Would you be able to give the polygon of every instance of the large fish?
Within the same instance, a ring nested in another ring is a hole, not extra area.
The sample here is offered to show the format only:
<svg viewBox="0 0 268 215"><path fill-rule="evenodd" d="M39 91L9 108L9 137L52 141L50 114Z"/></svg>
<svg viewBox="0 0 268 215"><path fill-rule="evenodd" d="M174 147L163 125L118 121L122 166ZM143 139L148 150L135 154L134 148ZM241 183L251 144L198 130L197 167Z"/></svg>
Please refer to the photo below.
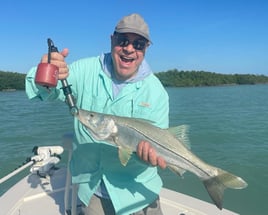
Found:
<svg viewBox="0 0 268 215"><path fill-rule="evenodd" d="M132 153L135 152L138 144L142 140L146 140L154 147L158 154L164 158L169 168L179 174L182 175L185 170L188 170L198 176L203 182L212 200L219 209L222 209L222 202L224 190L226 188L239 189L245 188L247 184L243 179L214 166L209 165L193 154L183 142L185 135L180 131L182 127L181 126L164 129L158 128L147 121L133 118L110 115L83 110L79 110L77 117L80 122L85 126L93 138L97 140L102 140L109 143L114 144L118 147L120 160L122 165L126 165Z"/></svg>

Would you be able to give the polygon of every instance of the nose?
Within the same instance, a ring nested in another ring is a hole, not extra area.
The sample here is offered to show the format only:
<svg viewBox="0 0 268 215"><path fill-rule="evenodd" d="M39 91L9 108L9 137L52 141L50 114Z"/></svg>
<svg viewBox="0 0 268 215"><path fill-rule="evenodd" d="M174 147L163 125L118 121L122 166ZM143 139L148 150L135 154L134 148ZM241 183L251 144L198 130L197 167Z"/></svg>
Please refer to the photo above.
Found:
<svg viewBox="0 0 268 215"><path fill-rule="evenodd" d="M135 51L135 50L132 43L129 43L127 46L123 47L123 51L126 53L131 53Z"/></svg>

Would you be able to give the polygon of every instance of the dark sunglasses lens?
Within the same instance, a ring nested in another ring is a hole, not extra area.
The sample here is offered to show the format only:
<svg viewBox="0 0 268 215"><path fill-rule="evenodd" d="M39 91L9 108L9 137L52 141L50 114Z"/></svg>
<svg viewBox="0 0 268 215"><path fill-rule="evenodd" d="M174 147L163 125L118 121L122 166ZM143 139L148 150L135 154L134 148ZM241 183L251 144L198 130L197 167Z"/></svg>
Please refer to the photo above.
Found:
<svg viewBox="0 0 268 215"><path fill-rule="evenodd" d="M133 41L133 47L137 50L143 50L144 49L146 45L146 41L138 39L138 40Z"/></svg>
<svg viewBox="0 0 268 215"><path fill-rule="evenodd" d="M124 37L119 37L121 36L117 37L117 44L122 47L124 47L128 46L129 42L128 38Z"/></svg>
<svg viewBox="0 0 268 215"><path fill-rule="evenodd" d="M129 39L127 37L123 36L117 36L116 39L117 45L122 46L120 47L125 47L129 45L131 43ZM144 49L146 45L146 41L142 39L136 39L138 40L134 40L132 43L133 47L137 50L142 50Z"/></svg>

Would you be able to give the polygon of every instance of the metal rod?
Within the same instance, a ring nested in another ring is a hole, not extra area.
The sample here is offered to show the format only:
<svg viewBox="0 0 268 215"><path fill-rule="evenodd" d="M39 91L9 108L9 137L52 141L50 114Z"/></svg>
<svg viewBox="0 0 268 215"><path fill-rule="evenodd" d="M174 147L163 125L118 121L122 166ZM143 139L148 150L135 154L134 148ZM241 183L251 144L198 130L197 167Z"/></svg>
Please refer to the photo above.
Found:
<svg viewBox="0 0 268 215"><path fill-rule="evenodd" d="M20 167L7 175L0 179L0 184L4 182L12 177L25 169L30 166L35 162L33 161L29 161L29 162Z"/></svg>
<svg viewBox="0 0 268 215"><path fill-rule="evenodd" d="M78 113L78 109L75 103L75 100L72 94L71 85L68 84L67 79L63 79L62 81L61 79L62 86L61 90L62 89L66 98L66 102L70 109L71 114L73 115L77 115ZM48 55L48 63L50 63L51 56L51 52L58 52L58 51L57 47L55 47L53 42L49 37L47 41L48 43L49 48Z"/></svg>

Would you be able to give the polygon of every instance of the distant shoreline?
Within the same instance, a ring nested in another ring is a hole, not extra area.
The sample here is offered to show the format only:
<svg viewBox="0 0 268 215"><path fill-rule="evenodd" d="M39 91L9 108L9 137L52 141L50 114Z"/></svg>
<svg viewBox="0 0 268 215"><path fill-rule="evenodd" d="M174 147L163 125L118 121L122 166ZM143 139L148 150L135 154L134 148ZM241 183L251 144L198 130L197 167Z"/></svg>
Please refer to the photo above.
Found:
<svg viewBox="0 0 268 215"><path fill-rule="evenodd" d="M3 89L0 91L5 92L13 92L17 91L17 90L13 88L11 89Z"/></svg>
<svg viewBox="0 0 268 215"><path fill-rule="evenodd" d="M179 71L176 69L172 69L174 70L169 70L165 72L154 73L162 83L164 87L197 87L220 86L245 85L268 84L268 76L263 75L245 74L223 74L210 72L200 71ZM26 74L7 72L0 71L0 91L7 92L13 92L17 90L25 90L25 80Z"/></svg>

